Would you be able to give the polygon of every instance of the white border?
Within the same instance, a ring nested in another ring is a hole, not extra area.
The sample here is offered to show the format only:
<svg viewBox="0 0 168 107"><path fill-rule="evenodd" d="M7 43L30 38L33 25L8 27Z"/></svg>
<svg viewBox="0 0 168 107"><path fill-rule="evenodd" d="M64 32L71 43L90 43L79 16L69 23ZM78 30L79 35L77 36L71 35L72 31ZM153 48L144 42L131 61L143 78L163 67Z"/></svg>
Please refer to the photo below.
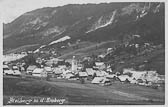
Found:
<svg viewBox="0 0 168 107"><path fill-rule="evenodd" d="M133 0L111 0L111 2L165 2L165 105L106 105L109 106L121 106L119 107L124 106L148 106L146 107L151 106L163 106L168 107L168 97L167 99L168 91L168 71L167 73L168 67L168 55L167 57L168 53L167 55L168 51L168 35L167 37L168 31L167 32L168 24L168 20L167 22L168 14L168 1L166 0L135 0L137 1ZM1 14L3 11L4 10L0 10L0 69L1 67L0 78L1 79L0 82L1 86L0 91L0 106L3 106L3 79L2 68L3 48L3 31L2 18ZM41 107L41 105L37 105L37 107ZM28 105L23 105L25 106L30 107L30 105L27 106ZM71 106L69 105L64 105L67 106ZM56 105L52 105L50 106L54 106ZM86 105L82 105L80 106L84 106ZM61 105L60 105L61 107L63 106ZM100 0L96 0L98 1ZM46 106L48 106L47 104ZM58 104L57 106L59 106ZM11 107L13 107L12 105ZM54 3L54 0L53 1ZM63 0L62 1L63 3Z"/></svg>

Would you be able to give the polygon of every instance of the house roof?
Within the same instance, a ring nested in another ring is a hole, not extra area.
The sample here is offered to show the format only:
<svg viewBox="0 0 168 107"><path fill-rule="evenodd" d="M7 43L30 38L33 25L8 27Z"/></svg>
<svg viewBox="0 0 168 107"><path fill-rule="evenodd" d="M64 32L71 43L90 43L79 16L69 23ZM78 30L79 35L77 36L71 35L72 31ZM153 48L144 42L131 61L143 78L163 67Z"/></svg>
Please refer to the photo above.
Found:
<svg viewBox="0 0 168 107"><path fill-rule="evenodd" d="M113 78L118 76L114 74L113 74L111 75L106 75L107 78Z"/></svg>
<svg viewBox="0 0 168 107"><path fill-rule="evenodd" d="M53 63L53 61L50 61L50 60L45 63L45 64L49 66L51 66Z"/></svg>
<svg viewBox="0 0 168 107"><path fill-rule="evenodd" d="M31 65L26 69L32 71L36 68L38 68L34 65Z"/></svg>
<svg viewBox="0 0 168 107"><path fill-rule="evenodd" d="M57 67L53 69L53 72L56 74L62 74L63 72L64 71Z"/></svg>
<svg viewBox="0 0 168 107"><path fill-rule="evenodd" d="M134 79L139 79L145 74L147 73L145 72L133 72L132 75L132 77L136 78Z"/></svg>
<svg viewBox="0 0 168 107"><path fill-rule="evenodd" d="M52 68L50 67L44 67L45 70L49 72L50 71L52 71Z"/></svg>
<svg viewBox="0 0 168 107"><path fill-rule="evenodd" d="M99 76L104 76L108 74L104 71L96 71L96 75Z"/></svg>
<svg viewBox="0 0 168 107"><path fill-rule="evenodd" d="M67 78L70 78L74 76L72 73L68 73L64 76Z"/></svg>
<svg viewBox="0 0 168 107"><path fill-rule="evenodd" d="M95 63L96 66L100 66L104 65L104 62L95 62Z"/></svg>
<svg viewBox="0 0 168 107"><path fill-rule="evenodd" d="M87 68L86 71L88 75L93 75L95 72L96 71L91 68Z"/></svg>
<svg viewBox="0 0 168 107"><path fill-rule="evenodd" d="M91 83L101 83L101 80L102 82L104 77L95 77L92 81Z"/></svg>
<svg viewBox="0 0 168 107"><path fill-rule="evenodd" d="M102 78L104 79L100 82L103 83L104 83L108 81L110 82L110 80L106 78Z"/></svg>
<svg viewBox="0 0 168 107"><path fill-rule="evenodd" d="M9 68L8 65L3 65L3 68Z"/></svg>
<svg viewBox="0 0 168 107"><path fill-rule="evenodd" d="M14 69L18 69L18 67L16 66L11 67Z"/></svg>
<svg viewBox="0 0 168 107"><path fill-rule="evenodd" d="M79 72L79 76L81 77L85 77L89 75L85 72Z"/></svg>
<svg viewBox="0 0 168 107"><path fill-rule="evenodd" d="M46 71L42 68L37 68L35 69L34 69L32 73L42 73L40 72Z"/></svg>
<svg viewBox="0 0 168 107"><path fill-rule="evenodd" d="M129 80L130 77L127 75L121 75L117 77L121 80L119 81L125 81L127 78Z"/></svg>
<svg viewBox="0 0 168 107"><path fill-rule="evenodd" d="M91 83L97 84L96 83L98 84L101 83L105 83L106 81L110 81L110 80L104 77L95 77L92 81Z"/></svg>

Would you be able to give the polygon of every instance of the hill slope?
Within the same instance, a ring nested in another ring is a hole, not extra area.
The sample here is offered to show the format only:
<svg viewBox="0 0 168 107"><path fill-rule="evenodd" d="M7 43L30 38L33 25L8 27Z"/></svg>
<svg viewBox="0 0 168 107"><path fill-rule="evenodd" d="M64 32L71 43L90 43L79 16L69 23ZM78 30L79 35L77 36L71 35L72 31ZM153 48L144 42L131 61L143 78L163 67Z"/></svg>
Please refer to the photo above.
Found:
<svg viewBox="0 0 168 107"><path fill-rule="evenodd" d="M61 7L57 7L51 8L50 7L39 9L26 13L22 15L12 22L8 24L4 24L4 33L3 38L4 50L8 50L20 47L21 46L28 45L39 44L39 48L42 45L46 45L53 41L66 36L71 36L70 42L74 42L75 40L80 39L84 41L89 41L93 42L111 40L122 40L129 35L138 34L142 36L143 41L151 41L157 44L161 43L164 44L164 3L156 3L113 3L105 4L107 3L97 4L91 4L77 5L79 4L72 5L66 5Z"/></svg>

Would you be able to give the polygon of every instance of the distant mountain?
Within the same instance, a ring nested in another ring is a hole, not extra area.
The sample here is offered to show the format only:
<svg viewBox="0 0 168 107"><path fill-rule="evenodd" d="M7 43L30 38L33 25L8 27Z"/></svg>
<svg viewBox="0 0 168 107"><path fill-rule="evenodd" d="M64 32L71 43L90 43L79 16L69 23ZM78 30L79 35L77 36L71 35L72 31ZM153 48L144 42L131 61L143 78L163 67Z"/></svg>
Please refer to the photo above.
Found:
<svg viewBox="0 0 168 107"><path fill-rule="evenodd" d="M155 2L149 3L133 3L127 2L129 3L112 3L106 4L108 3L96 4L86 4L80 5L76 4L72 4L59 7L49 7L35 10L24 14L19 17L12 22L8 24L4 24L3 29L4 33L3 36L3 40L4 50L14 49L22 46L27 45L39 44L39 48L42 45L46 45L61 38L69 36L71 41L75 40L80 39L84 41L97 41L118 40L122 40L129 35L139 35L143 38L141 42L152 42L156 44L164 44L165 35L164 32L165 17L164 13L165 7L164 3Z"/></svg>

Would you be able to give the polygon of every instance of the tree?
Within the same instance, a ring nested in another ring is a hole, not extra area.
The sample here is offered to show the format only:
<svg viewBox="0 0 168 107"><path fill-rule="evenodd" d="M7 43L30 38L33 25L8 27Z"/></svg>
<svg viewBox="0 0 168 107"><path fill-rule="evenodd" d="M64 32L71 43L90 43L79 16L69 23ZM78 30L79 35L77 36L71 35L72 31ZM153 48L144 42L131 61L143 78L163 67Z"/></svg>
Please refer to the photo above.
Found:
<svg viewBox="0 0 168 107"><path fill-rule="evenodd" d="M36 60L32 54L29 54L28 56L24 58L24 63L25 61L26 65L36 65Z"/></svg>

